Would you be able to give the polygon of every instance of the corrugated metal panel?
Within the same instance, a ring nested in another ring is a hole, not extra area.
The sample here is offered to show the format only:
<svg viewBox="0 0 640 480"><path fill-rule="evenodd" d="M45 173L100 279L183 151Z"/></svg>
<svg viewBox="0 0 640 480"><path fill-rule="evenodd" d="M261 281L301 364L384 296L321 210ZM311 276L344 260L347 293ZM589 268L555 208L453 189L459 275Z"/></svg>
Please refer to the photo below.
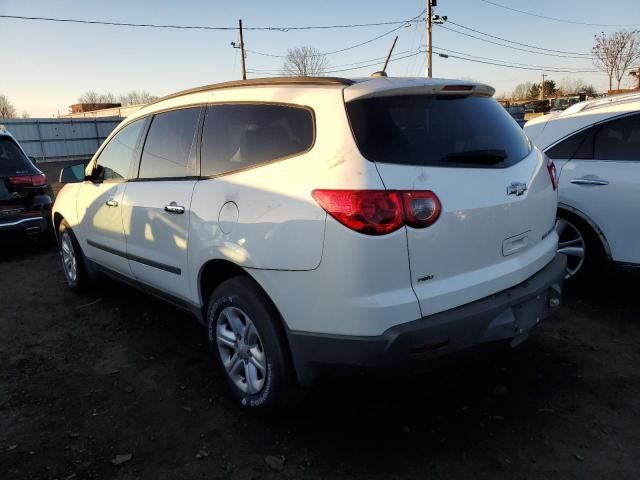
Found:
<svg viewBox="0 0 640 480"><path fill-rule="evenodd" d="M25 119L5 120L1 121L5 127L18 141L29 156L43 162L77 158L90 158L104 140L123 119L119 117L105 118L77 119L73 118L45 119Z"/></svg>

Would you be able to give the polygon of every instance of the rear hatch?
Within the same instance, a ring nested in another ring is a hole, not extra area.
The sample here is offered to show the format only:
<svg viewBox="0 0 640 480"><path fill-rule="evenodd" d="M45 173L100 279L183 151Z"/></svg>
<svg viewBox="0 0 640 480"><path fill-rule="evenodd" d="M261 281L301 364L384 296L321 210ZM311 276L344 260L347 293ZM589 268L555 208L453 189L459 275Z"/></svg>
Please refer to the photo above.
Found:
<svg viewBox="0 0 640 480"><path fill-rule="evenodd" d="M492 98L490 87L458 84L449 90L445 85L428 84L423 94L416 88L407 89L408 95L394 89L389 97L376 93L350 99L345 95L347 111L355 138L361 153L375 164L386 188L390 190L433 191L441 202L441 213L436 222L425 228L406 227L412 284L424 316L476 300L520 283L546 265L554 256L556 239L553 230L557 198L544 155L532 147L527 137L505 109Z"/></svg>
<svg viewBox="0 0 640 480"><path fill-rule="evenodd" d="M38 195L46 194L47 180L45 175L34 165L10 136L0 135L0 222L22 216L28 213L33 204L34 198Z"/></svg>

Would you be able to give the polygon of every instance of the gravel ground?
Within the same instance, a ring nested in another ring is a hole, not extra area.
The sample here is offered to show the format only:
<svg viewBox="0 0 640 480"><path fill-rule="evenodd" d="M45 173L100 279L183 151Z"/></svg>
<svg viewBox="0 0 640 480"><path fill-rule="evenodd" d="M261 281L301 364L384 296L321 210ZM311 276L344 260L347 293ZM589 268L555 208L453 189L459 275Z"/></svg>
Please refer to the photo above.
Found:
<svg viewBox="0 0 640 480"><path fill-rule="evenodd" d="M226 395L222 377L213 367L203 328L193 319L160 302L111 281L103 281L92 295L78 295L67 290L55 248L21 243L0 247L0 479L71 479L98 478L139 479L254 478L349 479L377 478L568 479L640 479L640 323L637 292L640 275L612 275L590 293L570 292L559 312L538 328L527 342L509 353L479 355L456 366L400 382L340 383L314 388L300 408L281 418L264 418L241 411Z"/></svg>

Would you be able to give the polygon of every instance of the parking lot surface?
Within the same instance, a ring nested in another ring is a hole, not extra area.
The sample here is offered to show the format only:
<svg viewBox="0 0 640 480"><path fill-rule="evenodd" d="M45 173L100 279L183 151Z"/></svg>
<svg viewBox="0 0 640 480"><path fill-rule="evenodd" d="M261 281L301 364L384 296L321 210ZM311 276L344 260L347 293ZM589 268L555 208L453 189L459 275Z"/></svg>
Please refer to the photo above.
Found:
<svg viewBox="0 0 640 480"><path fill-rule="evenodd" d="M0 479L61 479L102 478L137 479L255 478L348 479L381 478L640 479L640 323L637 274L618 274L595 280L591 290L570 292L559 312L534 331L530 339L513 351L479 355L454 366L409 379L335 383L313 389L300 408L283 417L266 418L244 413L227 396L222 375L214 368L204 329L192 318L156 300L106 279L91 294L81 295L68 291L55 247L19 242L0 247Z"/></svg>

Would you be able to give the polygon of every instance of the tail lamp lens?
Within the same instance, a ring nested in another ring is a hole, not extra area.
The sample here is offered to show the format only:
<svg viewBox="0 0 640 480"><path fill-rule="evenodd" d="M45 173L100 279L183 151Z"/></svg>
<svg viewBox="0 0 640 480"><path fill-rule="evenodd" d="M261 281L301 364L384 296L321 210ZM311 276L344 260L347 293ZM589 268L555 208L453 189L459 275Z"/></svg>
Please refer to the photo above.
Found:
<svg viewBox="0 0 640 480"><path fill-rule="evenodd" d="M31 187L42 186L47 185L47 179L45 174L39 174L37 175L28 175L12 176L8 178L10 185L16 187Z"/></svg>
<svg viewBox="0 0 640 480"><path fill-rule="evenodd" d="M405 218L405 224L414 228L424 228L434 223L440 215L441 207L439 200L433 192L429 191L407 191L400 192L403 203Z"/></svg>
<svg viewBox="0 0 640 480"><path fill-rule="evenodd" d="M352 230L369 235L382 235L390 233L406 225L416 228L424 228L434 223L440 214L441 206L437 197L432 191L398 191L376 190L314 190L311 195L321 207L335 219Z"/></svg>
<svg viewBox="0 0 640 480"><path fill-rule="evenodd" d="M557 190L558 186L558 181L557 172L555 164L552 159L548 158L547 161L547 168L554 191L555 190Z"/></svg>
<svg viewBox="0 0 640 480"><path fill-rule="evenodd" d="M403 224L402 208L397 192L366 190L313 190L312 195L318 204L328 213L342 224L355 231L371 235L383 235L399 229Z"/></svg>

